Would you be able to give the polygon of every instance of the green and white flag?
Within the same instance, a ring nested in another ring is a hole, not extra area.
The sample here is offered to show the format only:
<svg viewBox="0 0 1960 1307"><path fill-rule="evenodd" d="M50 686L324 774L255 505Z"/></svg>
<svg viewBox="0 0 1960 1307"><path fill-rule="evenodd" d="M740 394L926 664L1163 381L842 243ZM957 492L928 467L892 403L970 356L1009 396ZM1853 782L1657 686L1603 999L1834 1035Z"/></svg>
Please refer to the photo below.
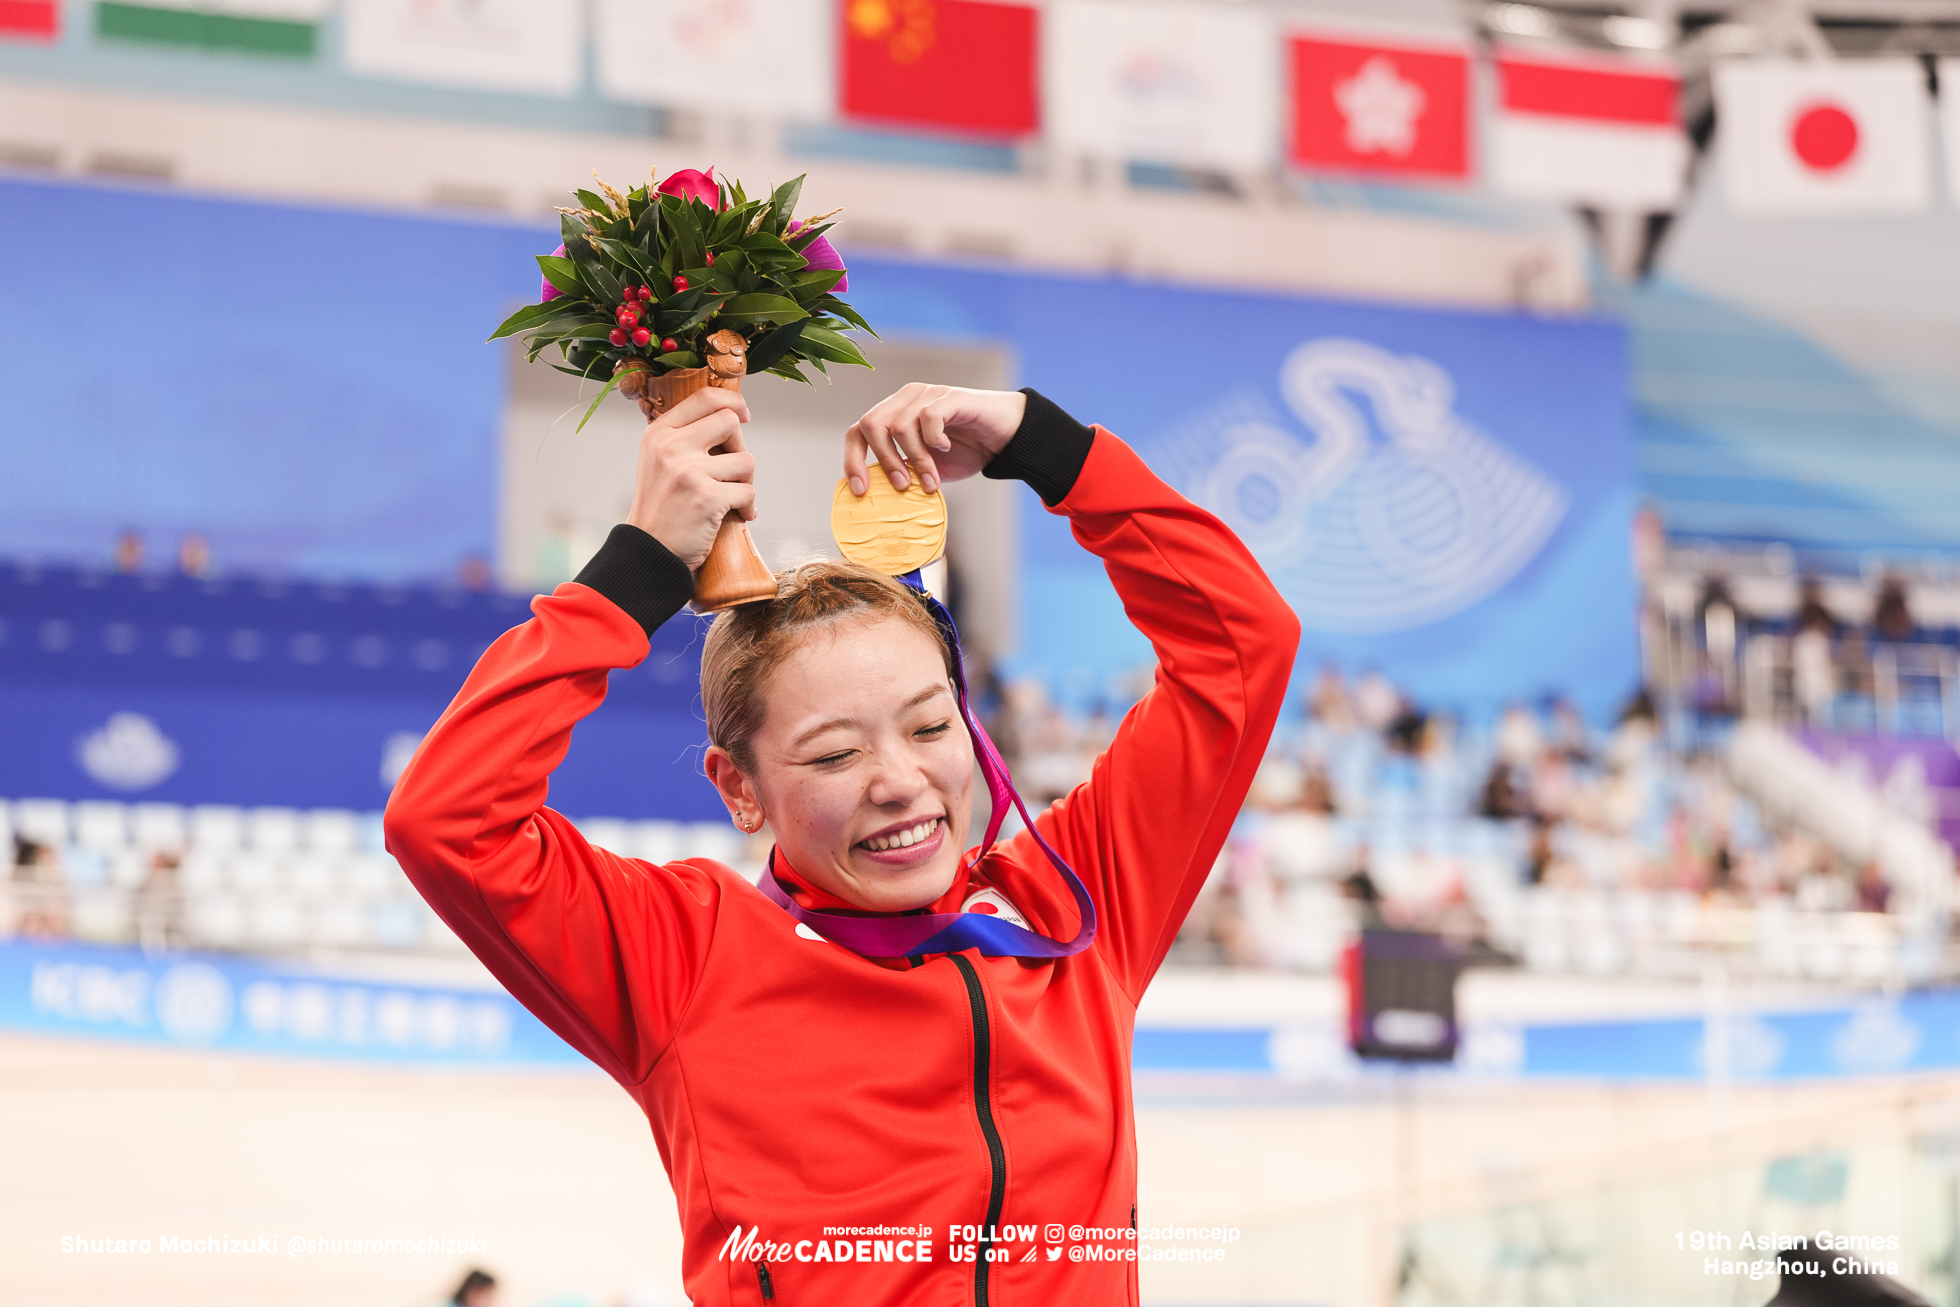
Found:
<svg viewBox="0 0 1960 1307"><path fill-rule="evenodd" d="M106 42L125 42L304 59L314 58L319 48L319 27L333 0L142 0L141 4L99 0L94 7L96 39Z"/></svg>

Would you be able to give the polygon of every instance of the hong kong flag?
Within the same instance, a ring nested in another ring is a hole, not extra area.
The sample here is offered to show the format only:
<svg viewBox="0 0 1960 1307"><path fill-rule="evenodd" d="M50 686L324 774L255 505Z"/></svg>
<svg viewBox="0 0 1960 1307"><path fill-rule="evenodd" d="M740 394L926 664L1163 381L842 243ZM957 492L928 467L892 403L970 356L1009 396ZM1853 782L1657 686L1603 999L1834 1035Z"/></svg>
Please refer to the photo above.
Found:
<svg viewBox="0 0 1960 1307"><path fill-rule="evenodd" d="M1038 14L1032 6L987 0L841 0L841 112L855 120L1003 137L1025 136L1039 129L1037 78Z"/></svg>
<svg viewBox="0 0 1960 1307"><path fill-rule="evenodd" d="M1329 168L1436 178L1464 178L1469 172L1467 92L1470 65L1466 52L1454 47L1367 43L1298 35L1289 42L1293 102L1290 156L1294 163L1309 168Z"/></svg>
<svg viewBox="0 0 1960 1307"><path fill-rule="evenodd" d="M59 33L59 0L0 0L0 37L46 41L54 39Z"/></svg>
<svg viewBox="0 0 1960 1307"><path fill-rule="evenodd" d="M1757 60L1721 64L1716 68L1717 147L1727 200L1735 211L1754 214L1855 213L1902 213L1926 209L1930 201L1929 136L1926 120L1927 94L1923 67L1913 58L1803 61Z"/></svg>

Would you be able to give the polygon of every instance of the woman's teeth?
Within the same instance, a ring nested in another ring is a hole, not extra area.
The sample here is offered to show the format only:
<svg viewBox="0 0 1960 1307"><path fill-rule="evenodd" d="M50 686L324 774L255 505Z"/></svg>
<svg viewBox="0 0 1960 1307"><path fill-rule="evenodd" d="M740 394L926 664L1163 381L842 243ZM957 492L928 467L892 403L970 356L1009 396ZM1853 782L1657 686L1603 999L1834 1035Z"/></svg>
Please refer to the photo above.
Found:
<svg viewBox="0 0 1960 1307"><path fill-rule="evenodd" d="M940 823L941 819L934 818L892 835L865 840L861 843L870 851L887 851L911 846L927 839Z"/></svg>

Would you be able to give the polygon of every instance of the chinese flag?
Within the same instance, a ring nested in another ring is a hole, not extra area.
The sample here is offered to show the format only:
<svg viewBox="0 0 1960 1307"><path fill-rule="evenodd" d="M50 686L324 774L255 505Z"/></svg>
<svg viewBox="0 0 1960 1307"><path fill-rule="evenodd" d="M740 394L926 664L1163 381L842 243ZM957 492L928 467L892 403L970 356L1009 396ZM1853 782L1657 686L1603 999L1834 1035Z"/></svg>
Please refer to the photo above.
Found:
<svg viewBox="0 0 1960 1307"><path fill-rule="evenodd" d="M1469 172L1468 56L1461 50L1373 44L1295 37L1288 43L1293 97L1290 155L1294 163L1311 168L1331 168L1438 178L1465 178Z"/></svg>
<svg viewBox="0 0 1960 1307"><path fill-rule="evenodd" d="M0 37L52 40L59 34L58 0L0 0Z"/></svg>
<svg viewBox="0 0 1960 1307"><path fill-rule="evenodd" d="M1040 126L1037 87L1037 11L1031 6L982 0L841 0L841 106L844 114L858 120L1006 137L1031 134Z"/></svg>

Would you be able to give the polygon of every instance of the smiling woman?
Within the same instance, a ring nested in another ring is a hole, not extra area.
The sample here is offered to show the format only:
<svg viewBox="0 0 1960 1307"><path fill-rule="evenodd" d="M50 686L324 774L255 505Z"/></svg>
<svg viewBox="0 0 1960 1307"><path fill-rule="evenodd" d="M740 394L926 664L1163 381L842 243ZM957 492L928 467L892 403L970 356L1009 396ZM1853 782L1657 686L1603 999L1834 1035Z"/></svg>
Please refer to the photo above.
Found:
<svg viewBox="0 0 1960 1307"><path fill-rule="evenodd" d="M897 490L980 474L1025 480L1097 556L1158 658L1157 685L1129 713L1089 779L1008 841L970 840L976 759L1001 813L1010 792L992 747L967 710L951 622L907 585L851 563L816 563L779 574L776 598L719 614L702 661L708 776L743 831L772 830L776 844L760 886L705 858L657 866L596 848L543 800L574 726L603 700L608 672L646 658L650 633L681 610L725 513L754 511L741 395L702 390L645 429L632 511L588 566L489 649L401 777L387 811L388 847L441 916L525 1006L622 1083L646 1111L679 1203L687 1293L694 1304L1135 1304L1137 1163L1128 1064L1136 1006L1208 874L1264 752L1295 656L1300 626L1231 530L1163 484L1115 435L1082 425L1040 395L911 385L876 406L845 434L844 472L855 496L871 490L870 457ZM1071 1227L1115 1236L1070 1252L1036 1231ZM825 1240L838 1228L894 1239Z"/></svg>

